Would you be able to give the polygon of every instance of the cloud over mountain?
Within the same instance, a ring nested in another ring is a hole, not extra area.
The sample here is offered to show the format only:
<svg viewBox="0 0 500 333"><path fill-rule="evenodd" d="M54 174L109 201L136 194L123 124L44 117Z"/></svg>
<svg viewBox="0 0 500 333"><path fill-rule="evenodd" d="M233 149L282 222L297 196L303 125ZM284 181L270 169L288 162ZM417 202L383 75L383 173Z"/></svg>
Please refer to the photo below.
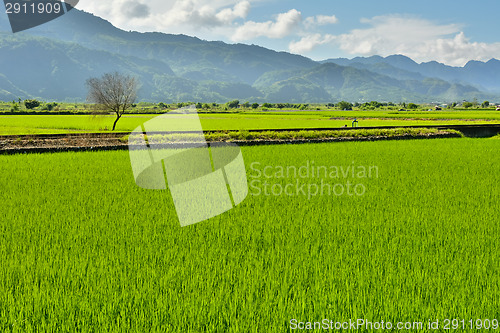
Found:
<svg viewBox="0 0 500 333"><path fill-rule="evenodd" d="M301 54L306 53L312 50L318 46L330 43L336 40L335 36L327 34L328 35L321 35L319 32L314 34L309 34L303 37L298 41L294 41L289 44L289 49L291 53Z"/></svg>
<svg viewBox="0 0 500 333"><path fill-rule="evenodd" d="M237 28L232 38L233 41L243 41L252 39L263 36L270 38L282 38L289 35L298 27L302 20L302 13L294 9L287 12L277 15L276 20L274 21L259 22L249 21Z"/></svg>
<svg viewBox="0 0 500 333"><path fill-rule="evenodd" d="M150 16L151 11L149 6L143 3L136 1L130 0L132 1L126 1L122 6L122 12L126 17L131 18L146 18Z"/></svg>
<svg viewBox="0 0 500 333"><path fill-rule="evenodd" d="M387 56L393 54L403 54L419 62L434 60L456 66L463 66L471 59L484 61L498 56L500 49L500 43L492 43L492 44L472 42L466 37L460 24L439 24L417 17L405 15L385 15L361 20L370 27L362 29L355 29L345 34L338 36L337 41L340 48L350 54L367 56L376 55Z"/></svg>

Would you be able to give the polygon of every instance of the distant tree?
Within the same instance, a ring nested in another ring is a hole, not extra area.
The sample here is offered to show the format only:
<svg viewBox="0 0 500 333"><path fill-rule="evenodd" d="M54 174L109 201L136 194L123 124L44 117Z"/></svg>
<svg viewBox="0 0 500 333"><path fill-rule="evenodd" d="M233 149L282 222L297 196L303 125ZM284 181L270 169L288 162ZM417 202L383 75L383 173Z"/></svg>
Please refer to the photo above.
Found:
<svg viewBox="0 0 500 333"><path fill-rule="evenodd" d="M414 110L419 108L419 105L418 105L414 103L409 103L407 106L408 109L410 109Z"/></svg>
<svg viewBox="0 0 500 333"><path fill-rule="evenodd" d="M49 111L53 111L54 109L58 104L55 102L51 102L53 103L49 103L45 104L44 108L42 109Z"/></svg>
<svg viewBox="0 0 500 333"><path fill-rule="evenodd" d="M205 103L203 105L203 109L210 109L211 108L209 104Z"/></svg>
<svg viewBox="0 0 500 333"><path fill-rule="evenodd" d="M490 102L488 101L484 101L481 106L483 108L488 108L490 106Z"/></svg>
<svg viewBox="0 0 500 333"><path fill-rule="evenodd" d="M238 107L240 103L239 100L235 100L228 102L227 105L228 108L236 108Z"/></svg>
<svg viewBox="0 0 500 333"><path fill-rule="evenodd" d="M165 104L166 103L161 102L159 104L158 102L158 107L160 107L161 109L165 109L169 106Z"/></svg>
<svg viewBox="0 0 500 333"><path fill-rule="evenodd" d="M257 109L259 106L259 104L257 103L253 103L251 107L254 109Z"/></svg>
<svg viewBox="0 0 500 333"><path fill-rule="evenodd" d="M274 105L270 103L264 103L263 106L265 108L272 108Z"/></svg>
<svg viewBox="0 0 500 333"><path fill-rule="evenodd" d="M282 103L277 103L276 106L277 108L282 109L286 107L286 105Z"/></svg>
<svg viewBox="0 0 500 333"><path fill-rule="evenodd" d="M376 101L372 101L368 103L363 103L360 107L363 109L373 110L380 107L384 106L384 103L381 103ZM385 105L387 105L386 103Z"/></svg>
<svg viewBox="0 0 500 333"><path fill-rule="evenodd" d="M250 106L250 102L246 101L248 102L243 103L242 106L242 107L247 108L251 107Z"/></svg>
<svg viewBox="0 0 500 333"><path fill-rule="evenodd" d="M10 110L12 112L18 112L19 110L19 104L17 102L13 101L12 104L12 106Z"/></svg>
<svg viewBox="0 0 500 333"><path fill-rule="evenodd" d="M369 104L375 108L380 108L380 107L384 106L384 104L377 101L371 101Z"/></svg>
<svg viewBox="0 0 500 333"><path fill-rule="evenodd" d="M340 101L342 102L337 103L337 107L341 110L352 110L353 105L351 103L344 101Z"/></svg>
<svg viewBox="0 0 500 333"><path fill-rule="evenodd" d="M197 110L198 109L202 109L203 107L202 103L198 102L196 105Z"/></svg>
<svg viewBox="0 0 500 333"><path fill-rule="evenodd" d="M87 101L94 104L97 109L105 110L113 112L116 116L112 130L115 130L117 122L134 102L137 97L138 84L137 80L133 77L116 72L104 74L101 78L91 78L87 80L88 93L87 97Z"/></svg>
<svg viewBox="0 0 500 333"><path fill-rule="evenodd" d="M25 107L30 110L31 110L39 106L40 106L41 103L38 101L34 99L30 100L25 100L24 103Z"/></svg>
<svg viewBox="0 0 500 333"><path fill-rule="evenodd" d="M474 106L475 105L471 102L465 102L462 104L464 108L470 108Z"/></svg>

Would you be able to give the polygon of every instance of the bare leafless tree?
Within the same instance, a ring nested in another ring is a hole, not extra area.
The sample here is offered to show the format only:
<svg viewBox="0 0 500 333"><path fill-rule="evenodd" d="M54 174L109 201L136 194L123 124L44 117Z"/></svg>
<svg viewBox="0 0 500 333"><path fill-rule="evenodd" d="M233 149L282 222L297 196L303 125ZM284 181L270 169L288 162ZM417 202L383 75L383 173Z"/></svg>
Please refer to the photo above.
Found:
<svg viewBox="0 0 500 333"><path fill-rule="evenodd" d="M135 101L137 97L138 83L134 77L115 72L105 74L100 78L89 78L86 83L88 88L87 102L94 104L97 109L112 112L116 115L112 130L114 131L118 121L126 111Z"/></svg>

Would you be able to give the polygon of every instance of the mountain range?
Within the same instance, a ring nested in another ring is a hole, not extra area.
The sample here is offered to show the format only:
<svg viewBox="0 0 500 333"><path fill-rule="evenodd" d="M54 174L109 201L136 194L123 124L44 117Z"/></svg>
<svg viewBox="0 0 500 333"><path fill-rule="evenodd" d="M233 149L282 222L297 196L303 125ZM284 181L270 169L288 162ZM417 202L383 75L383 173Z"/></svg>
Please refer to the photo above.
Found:
<svg viewBox="0 0 500 333"><path fill-rule="evenodd" d="M12 34L6 15L0 13L0 100L35 98L50 101L84 101L86 94L85 81L91 77L98 77L107 72L118 71L137 77L140 81L139 100L169 103L187 101L223 103L235 99L256 102L324 103L345 100L353 102L379 101L406 102L450 102L475 99L479 101L500 99L500 61L493 59L487 62L471 61L463 67L453 67L435 62L418 64L409 58L401 55L347 59L330 59L318 62L302 56L270 50L256 45L230 44L218 41L206 41L195 37L158 33L127 32L117 28L102 18L76 9L53 21L21 33Z"/></svg>

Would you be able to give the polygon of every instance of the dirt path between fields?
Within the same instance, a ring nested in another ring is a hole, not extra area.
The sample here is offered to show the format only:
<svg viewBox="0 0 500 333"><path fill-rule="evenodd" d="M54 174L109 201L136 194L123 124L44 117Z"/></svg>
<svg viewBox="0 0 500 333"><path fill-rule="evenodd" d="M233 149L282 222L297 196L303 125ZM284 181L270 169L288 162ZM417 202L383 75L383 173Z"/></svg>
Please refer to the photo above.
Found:
<svg viewBox="0 0 500 333"><path fill-rule="evenodd" d="M15 136L0 136L0 154L48 153L53 152L80 151L96 151L129 150L128 142L121 132L116 135L107 134L103 135L96 134L88 135L74 135L60 136L41 135ZM460 134L443 131L434 133L430 133L418 135L412 135L406 134L394 136L343 137L310 139L262 140L238 140L230 141L242 146L289 144L322 143L333 142L369 141L423 139L461 137ZM175 147L183 146L183 143L174 143Z"/></svg>

